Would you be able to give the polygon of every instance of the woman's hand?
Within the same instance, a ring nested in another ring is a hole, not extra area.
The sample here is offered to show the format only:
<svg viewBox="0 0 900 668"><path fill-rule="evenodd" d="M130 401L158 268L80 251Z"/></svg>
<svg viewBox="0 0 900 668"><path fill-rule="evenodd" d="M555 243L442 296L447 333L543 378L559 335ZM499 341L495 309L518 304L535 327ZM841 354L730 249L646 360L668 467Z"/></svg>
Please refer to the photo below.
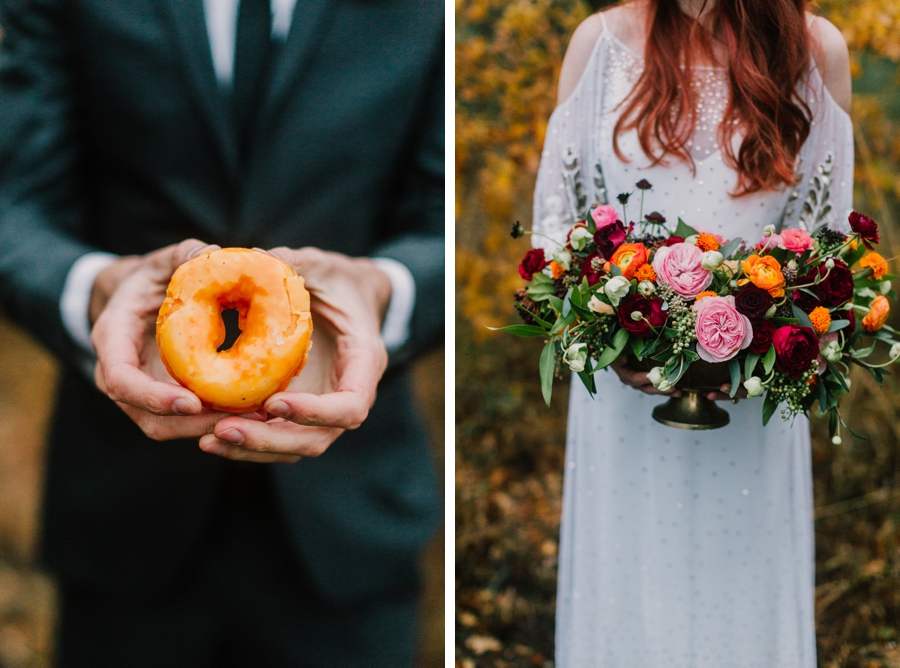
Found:
<svg viewBox="0 0 900 668"><path fill-rule="evenodd" d="M615 372L623 383L638 390L647 394L654 395L681 396L681 392L674 388L664 392L657 389L650 381L646 372L633 370L627 366L627 360L621 358L609 365Z"/></svg>

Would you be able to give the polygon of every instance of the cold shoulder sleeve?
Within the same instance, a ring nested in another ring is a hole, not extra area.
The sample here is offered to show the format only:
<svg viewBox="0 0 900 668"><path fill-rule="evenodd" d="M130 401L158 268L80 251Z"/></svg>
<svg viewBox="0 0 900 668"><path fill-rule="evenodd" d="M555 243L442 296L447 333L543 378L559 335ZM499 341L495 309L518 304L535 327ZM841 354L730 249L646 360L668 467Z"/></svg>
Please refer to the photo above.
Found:
<svg viewBox="0 0 900 668"><path fill-rule="evenodd" d="M564 243L566 235L574 222L586 217L592 203L606 203L606 189L599 160L592 142L586 142L585 137L591 137L600 112L603 90L602 74L605 66L604 31L600 34L584 72L571 96L554 111L548 123L534 194L533 229L532 243L535 247L548 248L555 247L555 243Z"/></svg>
<svg viewBox="0 0 900 668"><path fill-rule="evenodd" d="M798 163L798 182L788 201L781 227L798 227L811 231L824 223L833 229L844 230L849 229L848 217L853 208L854 152L853 128L850 117L831 97L817 69L813 66L806 89L806 100L814 114L809 136L802 149Z"/></svg>

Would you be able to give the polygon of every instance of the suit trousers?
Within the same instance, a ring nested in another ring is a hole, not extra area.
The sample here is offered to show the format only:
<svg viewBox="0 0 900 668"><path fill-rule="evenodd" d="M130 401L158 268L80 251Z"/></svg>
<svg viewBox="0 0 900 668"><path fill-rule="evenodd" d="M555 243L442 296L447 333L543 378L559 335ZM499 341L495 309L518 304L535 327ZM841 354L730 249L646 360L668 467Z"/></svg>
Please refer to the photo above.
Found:
<svg viewBox="0 0 900 668"><path fill-rule="evenodd" d="M67 581L60 582L61 608L56 650L58 668L358 668L411 667L414 656L419 593L414 586L379 599L338 606L325 600L313 587L289 541L269 465L227 461L227 472L217 493L214 516L201 550L187 572L168 587L148 595L119 595Z"/></svg>

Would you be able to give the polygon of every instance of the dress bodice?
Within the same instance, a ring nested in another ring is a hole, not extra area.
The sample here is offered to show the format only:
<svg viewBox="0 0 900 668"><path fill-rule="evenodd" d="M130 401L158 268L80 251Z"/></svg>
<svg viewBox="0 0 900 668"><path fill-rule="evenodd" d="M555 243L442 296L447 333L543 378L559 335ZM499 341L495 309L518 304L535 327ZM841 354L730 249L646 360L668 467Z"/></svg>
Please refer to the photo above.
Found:
<svg viewBox="0 0 900 668"><path fill-rule="evenodd" d="M556 240L563 239L574 221L585 217L592 202L615 204L616 194L634 191L635 182L646 178L654 187L645 197L645 212L658 211L674 224L679 216L696 228L723 235L757 239L766 225L816 227L823 221L839 227L851 210L853 154L852 131L849 117L832 99L813 64L800 92L814 114L810 135L797 159L797 187L760 192L737 198L728 195L737 187L737 173L725 160L717 139L729 96L728 73L725 68L694 67L694 84L698 89L695 132L690 145L695 168L673 157L654 167L640 148L636 129L619 135L619 146L627 161L621 160L613 150L613 135L623 104L643 71L643 60L604 26L574 93L555 110L549 121L535 195L534 229ZM633 199L628 219L637 221L637 210ZM534 244L551 246L551 241L535 236ZM735 132L733 149L737 152L742 137Z"/></svg>

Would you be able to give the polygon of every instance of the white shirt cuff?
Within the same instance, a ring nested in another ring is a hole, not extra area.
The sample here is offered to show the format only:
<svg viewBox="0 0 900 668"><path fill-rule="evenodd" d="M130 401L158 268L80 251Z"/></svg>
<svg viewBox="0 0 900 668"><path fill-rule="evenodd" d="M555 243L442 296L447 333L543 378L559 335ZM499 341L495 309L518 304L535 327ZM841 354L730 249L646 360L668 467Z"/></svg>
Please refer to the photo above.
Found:
<svg viewBox="0 0 900 668"><path fill-rule="evenodd" d="M409 327L415 303L415 281L409 269L399 261L389 258L380 258L371 258L375 265L387 274L391 282L392 290L390 302L382 325L381 334L385 347L389 353L397 350L405 344L409 337Z"/></svg>
<svg viewBox="0 0 900 668"><path fill-rule="evenodd" d="M77 259L68 272L60 300L60 310L63 324L69 335L86 353L93 355L95 351L91 339L91 329L89 319L89 306L93 285L99 272L117 260L118 256L103 252L89 252Z"/></svg>

